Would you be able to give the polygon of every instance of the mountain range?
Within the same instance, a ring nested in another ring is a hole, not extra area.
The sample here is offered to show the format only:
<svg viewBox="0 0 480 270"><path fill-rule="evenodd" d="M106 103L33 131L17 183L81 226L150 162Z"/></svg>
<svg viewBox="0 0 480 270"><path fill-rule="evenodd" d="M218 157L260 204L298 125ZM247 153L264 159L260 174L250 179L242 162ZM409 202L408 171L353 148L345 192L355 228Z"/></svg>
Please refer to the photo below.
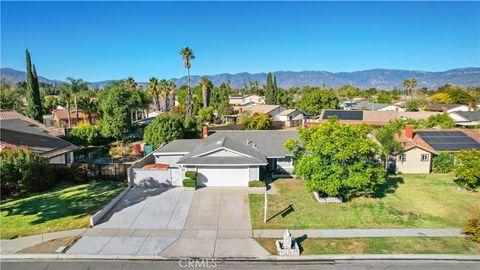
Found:
<svg viewBox="0 0 480 270"><path fill-rule="evenodd" d="M475 87L480 87L480 67L471 67L469 68L461 68L438 72L386 69L375 69L351 72L338 72L336 73L324 71L281 71L273 72L277 79L278 86L283 88L307 86L323 86L336 88L347 84L356 86L364 89L374 87L381 89L389 89L402 88L402 84L405 79L416 78L417 82L417 88L426 87L430 89L435 89L447 83L466 87L470 86ZM232 87L237 88L248 86L251 81L258 81L260 86L266 83L267 73L245 73L230 74L226 73L206 76L217 86L229 80ZM25 72L9 68L0 68L0 77L11 83L15 83L25 80ZM106 81L91 82L91 87L96 88L101 88L113 80L104 80ZM179 78L171 78L178 86L186 84L187 80L186 76ZM57 83L62 80L49 79L40 76L39 81L47 83ZM192 85L197 85L201 76L194 75L190 77ZM139 84L145 85L146 81Z"/></svg>

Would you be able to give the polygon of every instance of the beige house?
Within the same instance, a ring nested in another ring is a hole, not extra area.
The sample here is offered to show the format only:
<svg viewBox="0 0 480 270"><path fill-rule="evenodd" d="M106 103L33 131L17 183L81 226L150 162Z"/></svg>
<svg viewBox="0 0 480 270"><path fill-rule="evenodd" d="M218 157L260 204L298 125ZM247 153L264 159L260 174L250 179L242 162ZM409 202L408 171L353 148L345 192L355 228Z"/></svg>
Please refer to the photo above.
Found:
<svg viewBox="0 0 480 270"><path fill-rule="evenodd" d="M229 104L235 105L239 105L258 104L265 104L265 102L264 97L253 94L249 95L235 96L230 96L229 99Z"/></svg>
<svg viewBox="0 0 480 270"><path fill-rule="evenodd" d="M403 145L404 149L391 157L390 162L394 162L396 173L430 173L432 170L433 159L439 152L452 152L470 149L480 149L480 135L478 131L470 130L455 129L445 130L431 129L414 131L413 126L407 125L406 129L396 139Z"/></svg>

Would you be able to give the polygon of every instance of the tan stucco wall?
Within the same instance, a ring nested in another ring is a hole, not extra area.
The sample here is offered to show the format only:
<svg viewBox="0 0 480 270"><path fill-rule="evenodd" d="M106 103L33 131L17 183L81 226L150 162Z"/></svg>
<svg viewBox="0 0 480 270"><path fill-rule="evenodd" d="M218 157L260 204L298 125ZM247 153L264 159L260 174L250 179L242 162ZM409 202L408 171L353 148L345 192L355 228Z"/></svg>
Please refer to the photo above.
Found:
<svg viewBox="0 0 480 270"><path fill-rule="evenodd" d="M406 162L399 161L399 155L396 156L396 166L397 172L402 173L430 173L431 162L432 158L432 154L426 151L419 148L414 148L403 153L406 154ZM429 161L421 161L421 154L429 154Z"/></svg>

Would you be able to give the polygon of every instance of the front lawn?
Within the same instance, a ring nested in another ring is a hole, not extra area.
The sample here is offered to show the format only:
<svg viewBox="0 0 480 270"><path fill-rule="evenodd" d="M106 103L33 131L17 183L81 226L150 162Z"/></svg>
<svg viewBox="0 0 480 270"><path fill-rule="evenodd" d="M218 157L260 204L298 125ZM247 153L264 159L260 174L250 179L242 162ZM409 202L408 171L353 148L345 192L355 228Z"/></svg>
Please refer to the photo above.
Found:
<svg viewBox="0 0 480 270"><path fill-rule="evenodd" d="M321 204L316 201L312 193L307 192L303 181L294 179L278 180L274 182L279 191L277 195L268 195L268 222L263 224L263 211L264 199L263 195L249 195L253 229L330 229L353 228L460 228L475 208L480 208L480 193L458 191L458 186L452 181L453 175L444 174L420 175L403 175L389 179L389 185L384 187L378 198L357 198L347 202L339 204L331 203Z"/></svg>
<svg viewBox="0 0 480 270"><path fill-rule="evenodd" d="M480 254L480 248L477 244L462 237L380 237L378 238L308 238L300 242L301 255L341 254ZM260 237L257 241L269 252L276 255L275 239L261 239Z"/></svg>
<svg viewBox="0 0 480 270"><path fill-rule="evenodd" d="M1 203L0 221L1 223L1 239L8 239L43 233L81 228L85 228L89 226L89 220L90 216L99 210L115 196L125 188L124 183L103 181L93 181L85 184L74 184L66 182L58 184L51 190L17 199L8 200Z"/></svg>

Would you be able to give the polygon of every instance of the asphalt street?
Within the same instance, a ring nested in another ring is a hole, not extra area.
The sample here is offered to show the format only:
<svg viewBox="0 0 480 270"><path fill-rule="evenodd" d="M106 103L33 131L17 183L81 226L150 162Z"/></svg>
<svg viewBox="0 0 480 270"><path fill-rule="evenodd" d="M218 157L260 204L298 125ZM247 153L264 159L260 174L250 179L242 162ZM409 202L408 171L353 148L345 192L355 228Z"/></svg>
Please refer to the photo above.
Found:
<svg viewBox="0 0 480 270"><path fill-rule="evenodd" d="M349 261L331 261L309 262L248 262L240 262L205 260L194 260L182 259L184 260L162 261L112 261L96 260L92 261L80 260L43 260L27 261L23 260L19 261L1 261L1 270L35 270L39 269L46 270L78 270L87 269L91 270L102 269L122 269L142 270L153 269L157 270L186 269L224 269L228 270L239 269L256 269L260 270L279 269L296 269L303 270L326 269L339 269L370 270L374 269L405 270L415 269L430 270L435 270L452 269L459 270L464 269L473 270L480 269L480 262L466 261L442 261L420 260L405 261L391 260L371 261L373 260Z"/></svg>

